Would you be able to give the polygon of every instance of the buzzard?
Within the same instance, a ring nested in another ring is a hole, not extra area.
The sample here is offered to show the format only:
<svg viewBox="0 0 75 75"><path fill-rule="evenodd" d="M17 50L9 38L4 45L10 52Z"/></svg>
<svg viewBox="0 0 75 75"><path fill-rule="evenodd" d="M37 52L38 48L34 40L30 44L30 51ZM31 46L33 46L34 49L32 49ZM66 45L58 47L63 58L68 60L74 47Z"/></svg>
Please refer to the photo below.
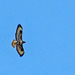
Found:
<svg viewBox="0 0 75 75"><path fill-rule="evenodd" d="M16 40L13 40L11 44L13 48L16 46L16 49L19 55L22 56L23 56L24 52L23 45L23 43L27 43L26 42L22 40L22 35L23 29L21 25L19 24L18 24L15 35Z"/></svg>

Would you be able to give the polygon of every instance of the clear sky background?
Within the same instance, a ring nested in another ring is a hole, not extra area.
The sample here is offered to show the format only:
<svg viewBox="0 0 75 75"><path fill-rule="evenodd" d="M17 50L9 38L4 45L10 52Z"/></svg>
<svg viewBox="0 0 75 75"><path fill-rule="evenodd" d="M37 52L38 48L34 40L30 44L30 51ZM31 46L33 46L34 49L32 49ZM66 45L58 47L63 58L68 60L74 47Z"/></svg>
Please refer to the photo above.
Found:
<svg viewBox="0 0 75 75"><path fill-rule="evenodd" d="M75 0L0 0L0 38L0 75L75 75ZM15 38L15 34L16 30L18 24L21 24L23 28L23 40L27 42L23 45L25 52L25 54L21 58L18 54L16 50L16 48L12 48L11 43Z"/></svg>

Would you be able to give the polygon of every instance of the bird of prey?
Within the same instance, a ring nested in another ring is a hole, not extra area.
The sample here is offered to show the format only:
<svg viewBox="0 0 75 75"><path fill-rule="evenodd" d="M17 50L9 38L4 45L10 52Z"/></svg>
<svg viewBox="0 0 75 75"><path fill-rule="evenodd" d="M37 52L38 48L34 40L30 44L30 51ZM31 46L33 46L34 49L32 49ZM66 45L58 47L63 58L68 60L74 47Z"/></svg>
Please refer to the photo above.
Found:
<svg viewBox="0 0 75 75"><path fill-rule="evenodd" d="M23 45L23 43L27 43L26 42L22 40L22 35L23 29L21 25L19 24L18 24L15 35L16 40L13 40L11 44L13 48L16 46L16 49L19 55L22 56L23 56L24 52Z"/></svg>

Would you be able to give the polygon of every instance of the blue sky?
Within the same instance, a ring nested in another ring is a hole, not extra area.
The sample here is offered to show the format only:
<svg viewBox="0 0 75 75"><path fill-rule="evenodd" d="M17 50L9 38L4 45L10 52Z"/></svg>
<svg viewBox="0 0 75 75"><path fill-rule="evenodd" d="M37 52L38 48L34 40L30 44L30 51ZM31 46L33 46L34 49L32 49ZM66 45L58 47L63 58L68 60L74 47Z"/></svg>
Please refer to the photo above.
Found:
<svg viewBox="0 0 75 75"><path fill-rule="evenodd" d="M1 33L0 42L1 42L0 47L0 75L75 75L75 0L4 0L0 1L0 35ZM16 48L12 48L11 43L14 38L15 40L15 35L16 29L18 24L21 24L23 28L23 40L27 43L23 45L25 52L24 56L22 57L19 56L16 50Z"/></svg>

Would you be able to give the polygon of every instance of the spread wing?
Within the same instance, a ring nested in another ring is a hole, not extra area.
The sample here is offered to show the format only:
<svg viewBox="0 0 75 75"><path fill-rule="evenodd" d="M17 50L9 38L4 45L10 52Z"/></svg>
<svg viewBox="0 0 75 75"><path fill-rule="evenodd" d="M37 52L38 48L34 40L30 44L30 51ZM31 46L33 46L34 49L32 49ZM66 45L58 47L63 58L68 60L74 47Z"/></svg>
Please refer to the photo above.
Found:
<svg viewBox="0 0 75 75"><path fill-rule="evenodd" d="M22 39L22 31L23 29L21 25L19 24L16 30L15 37L17 41L23 40Z"/></svg>
<svg viewBox="0 0 75 75"><path fill-rule="evenodd" d="M20 56L23 56L24 52L23 46L22 45L18 45L17 44L16 49Z"/></svg>

